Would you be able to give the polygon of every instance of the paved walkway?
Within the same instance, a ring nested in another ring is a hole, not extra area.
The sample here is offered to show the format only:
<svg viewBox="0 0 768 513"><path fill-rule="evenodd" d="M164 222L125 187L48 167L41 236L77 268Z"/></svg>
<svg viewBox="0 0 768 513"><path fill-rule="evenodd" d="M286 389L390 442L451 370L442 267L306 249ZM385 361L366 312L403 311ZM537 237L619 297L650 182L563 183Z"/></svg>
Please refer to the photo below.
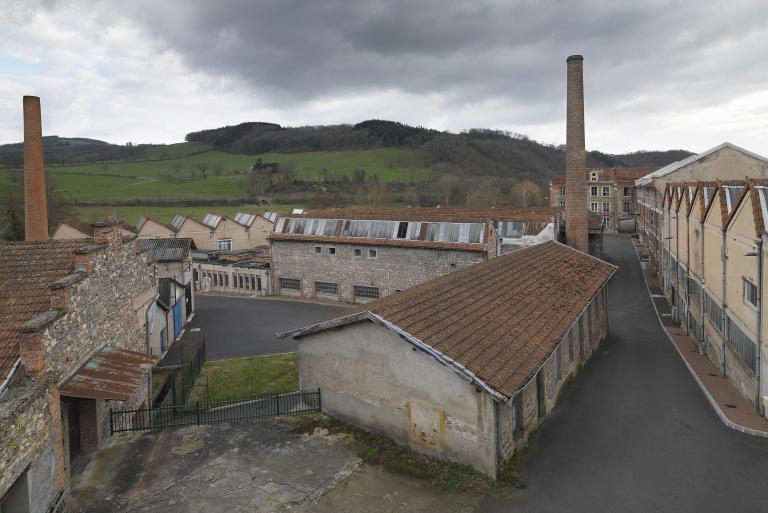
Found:
<svg viewBox="0 0 768 513"><path fill-rule="evenodd" d="M610 336L572 383L542 428L529 453L525 478L529 486L518 501L510 503L488 498L479 511L572 512L622 512L655 513L768 511L765 492L768 473L768 440L743 434L728 428L718 418L659 324L643 279L642 271L630 239L624 236L605 236L605 259L621 267L608 286Z"/></svg>
<svg viewBox="0 0 768 513"><path fill-rule="evenodd" d="M753 402L746 399L705 355L699 353L697 342L682 329L671 323L670 308L659 287L657 278L644 268L645 278L665 330L686 364L694 379L699 385L717 414L728 427L756 436L768 438L768 420L756 413ZM640 254L644 251L642 245L635 243Z"/></svg>

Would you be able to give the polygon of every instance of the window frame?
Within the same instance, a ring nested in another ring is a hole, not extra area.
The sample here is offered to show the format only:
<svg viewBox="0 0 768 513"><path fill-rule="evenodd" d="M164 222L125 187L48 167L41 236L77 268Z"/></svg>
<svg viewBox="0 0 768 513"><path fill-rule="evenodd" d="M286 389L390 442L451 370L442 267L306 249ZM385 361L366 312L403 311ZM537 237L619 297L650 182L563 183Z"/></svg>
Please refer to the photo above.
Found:
<svg viewBox="0 0 768 513"><path fill-rule="evenodd" d="M217 240L217 245L218 251L232 251L232 239L230 238L228 239L221 239ZM229 246L226 248L222 248L222 243L225 243Z"/></svg>
<svg viewBox="0 0 768 513"><path fill-rule="evenodd" d="M742 276L743 288L743 293L742 295L743 301L747 306L756 311L758 310L759 291L757 285L747 278ZM749 292L754 292L755 301L753 304L750 300L749 296L750 296Z"/></svg>

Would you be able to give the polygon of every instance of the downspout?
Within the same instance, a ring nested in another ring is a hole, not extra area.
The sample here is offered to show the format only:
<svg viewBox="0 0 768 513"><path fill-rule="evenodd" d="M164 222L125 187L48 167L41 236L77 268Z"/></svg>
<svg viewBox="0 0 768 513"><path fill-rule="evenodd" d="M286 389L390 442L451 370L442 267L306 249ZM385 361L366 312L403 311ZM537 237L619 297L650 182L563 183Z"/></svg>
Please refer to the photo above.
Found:
<svg viewBox="0 0 768 513"><path fill-rule="evenodd" d="M688 320L688 311L690 308L691 299L690 296L689 286L691 270L690 259L690 216L686 215L686 263L688 279L684 281L686 286L685 292L686 298L686 310L685 321L686 331L690 336L690 330Z"/></svg>
<svg viewBox="0 0 768 513"><path fill-rule="evenodd" d="M755 407L757 414L761 414L761 331L762 307L763 279L763 257L762 246L763 240L761 235L760 239L754 240L757 247L757 257L758 261L757 270L758 289L757 300L757 316L755 334L756 332L756 382Z"/></svg>
<svg viewBox="0 0 768 513"><path fill-rule="evenodd" d="M722 237L722 246L721 251L722 259L722 299L723 297L721 326L723 339L721 346L722 354L721 359L721 363L724 377L727 377L726 364L726 342L728 329L726 307L727 309L726 298L727 255L726 236L726 231L724 227L721 231Z"/></svg>
<svg viewBox="0 0 768 513"><path fill-rule="evenodd" d="M679 324L680 320L680 278L679 274L680 266L679 239L680 241L679 232L679 213L677 210L675 214L676 236L675 235L676 243L676 258L675 281L675 288L677 291L677 298L673 298L673 302L675 303L675 308L676 320Z"/></svg>
<svg viewBox="0 0 768 513"><path fill-rule="evenodd" d="M706 354L705 335L705 323L704 316L705 318L704 295L705 293L704 289L706 281L705 275L706 276L704 267L705 263L704 254L705 246L704 239L705 235L704 228L704 221L703 218L700 222L700 276L701 280L699 301L700 305L700 331L701 335L700 354Z"/></svg>

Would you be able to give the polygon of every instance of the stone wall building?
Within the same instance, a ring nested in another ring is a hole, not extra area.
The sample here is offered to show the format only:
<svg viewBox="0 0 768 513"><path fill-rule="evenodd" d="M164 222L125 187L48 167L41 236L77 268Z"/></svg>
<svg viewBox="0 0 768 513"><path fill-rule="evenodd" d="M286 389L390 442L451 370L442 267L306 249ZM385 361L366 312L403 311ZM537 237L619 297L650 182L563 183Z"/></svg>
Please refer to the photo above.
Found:
<svg viewBox="0 0 768 513"><path fill-rule="evenodd" d="M435 279L359 308L355 313L280 335L298 339L300 387L322 389L322 410L364 428L385 435L420 452L474 466L493 477L526 440L556 403L563 384L580 369L607 334L607 283L616 267L556 242L550 241L513 252Z"/></svg>
<svg viewBox="0 0 768 513"><path fill-rule="evenodd" d="M406 208L402 209L341 209L280 215L269 239L272 259L273 289L276 294L359 303L377 299L412 287L429 279L485 260L506 252L557 238L560 232L560 209L478 209Z"/></svg>
<svg viewBox="0 0 768 513"><path fill-rule="evenodd" d="M637 216L635 181L657 169L648 167L615 167L591 169L585 174L587 206L592 215L599 215L605 232L610 233L615 233L621 230L625 231L634 230ZM568 198L565 177L558 177L550 180L549 190L550 206L558 208L566 208Z"/></svg>
<svg viewBox="0 0 768 513"><path fill-rule="evenodd" d="M134 241L122 239L119 227L103 227L93 240L51 240L0 244L0 426L0 504L35 513L44 513L67 496L71 462L97 449L110 436L108 408L133 407L148 404L151 366L155 359L147 354L147 312L154 302L157 286L153 266L145 254L137 252Z"/></svg>
<svg viewBox="0 0 768 513"><path fill-rule="evenodd" d="M153 311L149 313L151 322L148 330L149 340L149 352L162 358L174 340L178 339L184 328L195 312L195 290L192 252L195 243L189 238L176 238L172 239L136 239L137 248L141 251L146 251L148 256L155 264L159 281L158 297Z"/></svg>

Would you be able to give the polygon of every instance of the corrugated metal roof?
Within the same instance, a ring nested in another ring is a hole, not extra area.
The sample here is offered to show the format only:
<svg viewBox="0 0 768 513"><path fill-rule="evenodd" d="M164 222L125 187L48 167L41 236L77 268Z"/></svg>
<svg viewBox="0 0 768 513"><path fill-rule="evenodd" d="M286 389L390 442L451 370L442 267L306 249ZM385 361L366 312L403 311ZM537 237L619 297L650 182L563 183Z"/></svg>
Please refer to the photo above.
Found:
<svg viewBox="0 0 768 513"><path fill-rule="evenodd" d="M157 361L157 357L148 354L111 347L104 347L95 354L72 376L61 386L60 393L64 396L83 398L96 399L127 400L142 383L146 375Z"/></svg>
<svg viewBox="0 0 768 513"><path fill-rule="evenodd" d="M136 244L138 249L145 250L149 252L151 258L157 262L178 261L185 259L189 253L194 241L190 238L158 238L156 239L137 239Z"/></svg>

